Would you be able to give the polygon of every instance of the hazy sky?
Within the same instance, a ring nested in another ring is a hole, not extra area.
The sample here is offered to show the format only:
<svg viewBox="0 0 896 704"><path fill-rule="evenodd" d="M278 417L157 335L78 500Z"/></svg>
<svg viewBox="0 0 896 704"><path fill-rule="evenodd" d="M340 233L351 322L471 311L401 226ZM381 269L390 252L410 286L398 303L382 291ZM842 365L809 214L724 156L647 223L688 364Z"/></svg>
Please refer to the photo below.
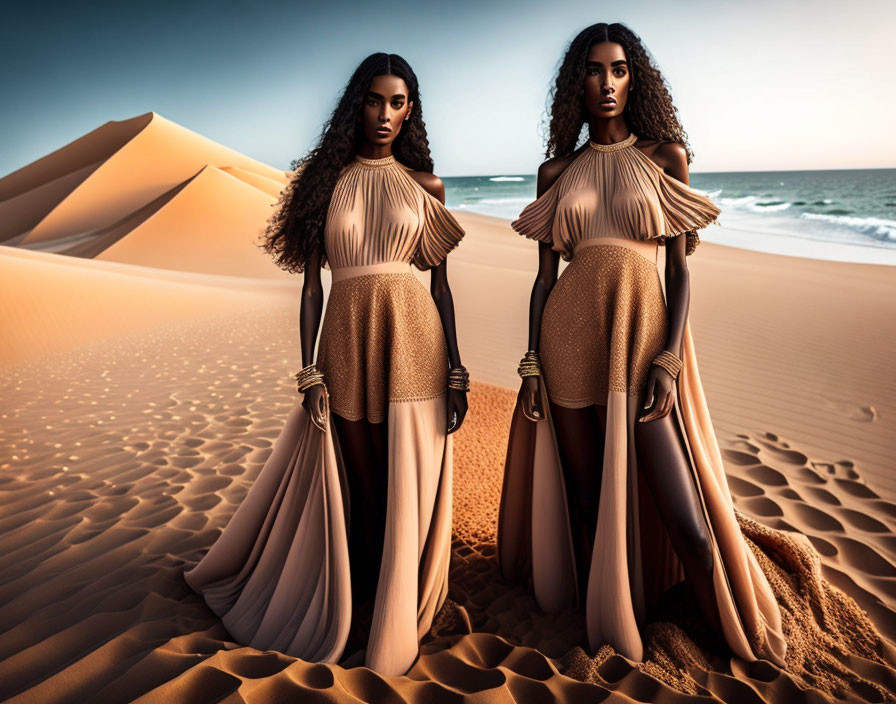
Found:
<svg viewBox="0 0 896 704"><path fill-rule="evenodd" d="M668 80L695 153L694 171L896 167L896 100L891 70L896 3L891 0L835 2L689 0L672 3L570 1L489 3L480 1L394 2L317 2L312 10L298 2L19 3L5 11L0 34L0 176L15 170L110 120L125 119L151 110L250 156L281 168L310 147L355 65L372 51L389 51L404 56L417 72L438 175L533 173L543 157L542 127L547 90L567 43L582 28L597 21L623 21L641 36Z"/></svg>

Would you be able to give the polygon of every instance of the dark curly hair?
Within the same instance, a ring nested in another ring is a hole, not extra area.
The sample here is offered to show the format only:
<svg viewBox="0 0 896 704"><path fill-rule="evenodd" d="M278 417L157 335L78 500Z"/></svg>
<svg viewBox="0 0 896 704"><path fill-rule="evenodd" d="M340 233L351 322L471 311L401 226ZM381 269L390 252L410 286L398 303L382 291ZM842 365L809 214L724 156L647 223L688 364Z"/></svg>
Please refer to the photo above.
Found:
<svg viewBox="0 0 896 704"><path fill-rule="evenodd" d="M582 30L570 43L563 58L550 94L550 113L546 152L548 158L568 155L576 149L584 126L589 119L584 100L584 84L587 55L593 45L608 41L618 43L623 47L636 89L630 92L623 115L628 128L640 138L681 143L685 148L689 164L693 155L687 142L687 136L679 120L678 112L673 103L668 85L639 37L626 26L619 23L597 23Z"/></svg>
<svg viewBox="0 0 896 704"><path fill-rule="evenodd" d="M361 144L363 133L357 119L373 78L382 75L393 75L403 79L409 89L408 100L413 102L409 117L392 143L392 152L396 160L414 170L432 173L433 167L422 111L417 77L408 63L397 54L375 53L365 58L355 70L344 89L330 118L323 128L317 144L303 157L292 162L293 177L281 194L277 210L268 223L262 247L275 258L278 267L294 273L301 272L312 255L319 250L322 264L327 262L324 240L324 231L328 209L335 186L344 167L352 161Z"/></svg>

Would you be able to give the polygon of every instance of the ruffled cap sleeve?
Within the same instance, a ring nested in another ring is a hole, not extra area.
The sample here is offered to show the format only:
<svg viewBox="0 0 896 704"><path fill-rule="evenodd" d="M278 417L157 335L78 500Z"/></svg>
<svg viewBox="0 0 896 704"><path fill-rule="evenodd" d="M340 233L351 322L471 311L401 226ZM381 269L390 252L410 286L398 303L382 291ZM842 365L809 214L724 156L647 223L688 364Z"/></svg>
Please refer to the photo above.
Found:
<svg viewBox="0 0 896 704"><path fill-rule="evenodd" d="M664 244L666 239L683 234L687 236L686 254L692 254L700 240L695 230L701 229L716 221L721 211L717 205L705 195L661 171L658 175L657 194L665 226L658 238L660 244Z"/></svg>
<svg viewBox="0 0 896 704"><path fill-rule="evenodd" d="M553 244L553 237L552 233L559 192L558 185L561 179L557 179L541 196L524 208L516 220L511 222L511 227L517 232L525 237L549 244Z"/></svg>
<svg viewBox="0 0 896 704"><path fill-rule="evenodd" d="M412 261L417 268L423 270L438 266L459 243L464 236L465 232L451 213L441 202L426 191L421 189L423 199L421 216L422 224L422 230L418 246Z"/></svg>
<svg viewBox="0 0 896 704"><path fill-rule="evenodd" d="M721 211L708 197L674 178L664 174L659 180L658 193L667 225L667 229L678 233L705 227L716 220Z"/></svg>

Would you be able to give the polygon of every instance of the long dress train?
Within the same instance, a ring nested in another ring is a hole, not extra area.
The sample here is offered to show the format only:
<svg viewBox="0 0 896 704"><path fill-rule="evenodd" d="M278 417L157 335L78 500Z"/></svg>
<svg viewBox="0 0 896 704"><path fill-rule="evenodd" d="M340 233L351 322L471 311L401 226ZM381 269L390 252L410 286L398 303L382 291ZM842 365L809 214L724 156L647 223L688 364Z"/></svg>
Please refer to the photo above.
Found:
<svg viewBox="0 0 896 704"><path fill-rule="evenodd" d="M684 235L715 220L719 210L703 195L668 176L633 145L637 138L633 135L614 146L590 143L542 196L527 207L512 225L520 234L551 244L569 263L551 292L543 314L540 352L543 365L541 404L547 417L536 423L525 418L518 395L510 431L498 527L498 557L503 574L516 580L531 576L538 605L548 613L584 601L588 637L592 650L606 642L634 662L643 660L644 650L638 626L645 625L646 605L684 575L645 481L638 470L634 439L634 423L650 364L665 342L667 319L655 256L658 239ZM783 666L786 649L780 611L766 578L739 529L699 375L690 327L686 322L674 417L712 540L714 591L726 643L745 660L764 658ZM564 479L548 398L565 407L579 408L597 403L608 407L597 525L586 595L578 595Z"/></svg>

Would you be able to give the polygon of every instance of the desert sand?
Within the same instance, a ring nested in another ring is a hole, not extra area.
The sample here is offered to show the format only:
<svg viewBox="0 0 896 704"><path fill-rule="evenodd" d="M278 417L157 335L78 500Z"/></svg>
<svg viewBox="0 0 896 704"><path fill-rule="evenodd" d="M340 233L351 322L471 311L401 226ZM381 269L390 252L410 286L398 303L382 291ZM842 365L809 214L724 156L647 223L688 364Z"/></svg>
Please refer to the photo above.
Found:
<svg viewBox="0 0 896 704"><path fill-rule="evenodd" d="M721 701L756 702L893 701L896 688L896 475L896 402L891 371L896 348L896 268L795 259L703 243L691 259L691 322L700 370L742 528L781 602L790 643L787 669L715 656L701 647L702 631L683 589L672 589L664 619L647 627L648 660L634 664L607 648L586 654L581 612L541 615L526 587L501 580L493 556L504 452L518 380L515 366L525 347L527 307L536 259L534 243L519 237L501 220L458 212L468 236L448 260L461 350L474 382L469 417L455 438L454 534L450 594L413 668L405 677L383 677L366 669L310 663L233 644L215 616L182 580L182 569L208 550L252 484L297 398L291 375L299 365L298 318L300 281L239 248L256 233L225 230L221 251L205 257L214 240L193 231L164 210L206 177L208 186L181 213L199 212L220 188L265 195L268 208L283 177L226 154L192 163L138 197L122 195L108 212L94 213L71 186L88 171L112 160L159 116L120 123L102 140L88 140L66 155L68 172L41 161L0 188L30 207L0 250L0 696L16 702L359 702L676 702ZM92 230L81 245L131 216L105 250L73 257L42 246ZM771 550L768 529L802 532L816 550ZM184 185L148 218L133 214ZM45 225L54 198L72 208ZM121 244L122 257L97 256Z"/></svg>

